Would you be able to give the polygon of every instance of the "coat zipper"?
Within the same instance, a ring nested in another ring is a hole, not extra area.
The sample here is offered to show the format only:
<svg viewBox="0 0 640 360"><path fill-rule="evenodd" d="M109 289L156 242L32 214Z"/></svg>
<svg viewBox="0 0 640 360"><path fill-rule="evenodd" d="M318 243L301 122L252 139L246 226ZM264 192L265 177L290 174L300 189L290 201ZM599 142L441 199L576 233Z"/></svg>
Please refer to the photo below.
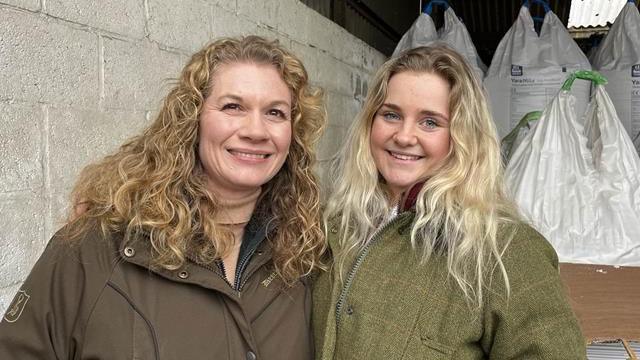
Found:
<svg viewBox="0 0 640 360"><path fill-rule="evenodd" d="M244 279L241 276L245 269L249 259L251 258L256 251L255 249L249 253L245 254L241 260L241 262L236 273L235 285L239 286L235 286L228 281L226 274L226 270L222 261L216 260L216 264L218 265L218 270L208 265L199 263L190 257L186 258L198 266L204 268L213 272L224 280L232 289L236 291L239 297L241 292L242 287L246 284L246 280L240 281Z"/></svg>
<svg viewBox="0 0 640 360"><path fill-rule="evenodd" d="M392 225L398 222L404 216L398 215L386 223L373 234L371 239L365 246L359 254L354 263L348 275L336 304L336 327L339 327L340 323L342 308L346 299L346 296L350 288L352 282L359 267L368 253L370 249L380 238L384 231Z"/></svg>
<svg viewBox="0 0 640 360"><path fill-rule="evenodd" d="M250 259L256 251L257 247L248 253L241 259L237 267L235 283L238 285L236 289L239 293L241 291L243 286L246 282L246 280L241 282L241 280L244 280L242 276Z"/></svg>
<svg viewBox="0 0 640 360"><path fill-rule="evenodd" d="M219 265L217 270L215 268L205 264L200 263L196 261L192 257L188 256L187 257L188 261L189 260L194 264L198 266L208 270L214 273L227 283L232 289L234 289L232 285L227 279L225 274L223 273L225 272L224 267L220 268L220 266Z"/></svg>

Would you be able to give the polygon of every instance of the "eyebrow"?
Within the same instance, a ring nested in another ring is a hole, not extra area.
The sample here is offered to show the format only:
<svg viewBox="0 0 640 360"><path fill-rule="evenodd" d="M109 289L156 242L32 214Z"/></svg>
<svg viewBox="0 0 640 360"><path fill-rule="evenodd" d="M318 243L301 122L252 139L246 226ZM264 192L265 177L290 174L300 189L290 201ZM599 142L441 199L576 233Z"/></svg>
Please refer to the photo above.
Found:
<svg viewBox="0 0 640 360"><path fill-rule="evenodd" d="M424 109L420 111L421 116L422 115L426 115L431 116L438 117L448 122L450 120L443 114L435 111L429 110L424 110ZM401 111L401 108L397 105L390 103L383 103L381 107L386 107L399 112Z"/></svg>
<svg viewBox="0 0 640 360"><path fill-rule="evenodd" d="M243 98L240 96L232 94L225 94L218 97L218 100L228 99L233 101L242 102ZM277 105L285 106L289 108L291 108L291 104L288 102L284 100L276 100L274 101L269 103L268 105L269 107L274 106L279 106Z"/></svg>

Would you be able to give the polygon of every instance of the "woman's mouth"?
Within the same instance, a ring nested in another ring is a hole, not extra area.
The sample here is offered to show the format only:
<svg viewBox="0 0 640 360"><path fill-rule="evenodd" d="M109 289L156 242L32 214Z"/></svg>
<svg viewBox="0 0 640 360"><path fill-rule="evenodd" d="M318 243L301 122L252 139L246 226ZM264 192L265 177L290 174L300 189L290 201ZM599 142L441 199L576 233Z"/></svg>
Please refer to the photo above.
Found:
<svg viewBox="0 0 640 360"><path fill-rule="evenodd" d="M423 157L421 156L414 155L399 153L387 150L388 153L393 157L400 160L411 161L419 160Z"/></svg>
<svg viewBox="0 0 640 360"><path fill-rule="evenodd" d="M256 160L264 159L268 158L271 154L255 152L248 152L237 150L228 150L229 153L237 157L245 159Z"/></svg>

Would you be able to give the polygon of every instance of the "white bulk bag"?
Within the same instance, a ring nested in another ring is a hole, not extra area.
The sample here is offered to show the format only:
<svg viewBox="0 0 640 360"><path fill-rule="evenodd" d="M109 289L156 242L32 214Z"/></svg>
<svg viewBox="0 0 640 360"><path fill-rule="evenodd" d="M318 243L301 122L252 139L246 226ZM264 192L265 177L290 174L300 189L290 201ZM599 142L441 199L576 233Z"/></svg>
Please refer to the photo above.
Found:
<svg viewBox="0 0 640 360"><path fill-rule="evenodd" d="M634 2L628 2L623 8L608 33L590 59L593 67L609 79L606 89L610 95L619 117L627 132L634 139L640 132L640 13ZM640 139L637 139L635 147L640 152Z"/></svg>
<svg viewBox="0 0 640 360"><path fill-rule="evenodd" d="M486 67L478 55L475 47L465 25L460 21L451 7L449 7L446 1L432 1L426 6L424 11L403 36L396 47L392 56L396 56L403 51L422 46L426 46L435 42L445 43L463 56L477 75L479 80L482 81ZM433 4L440 4L447 7L444 14L444 26L438 31L436 30L434 22L430 15Z"/></svg>
<svg viewBox="0 0 640 360"><path fill-rule="evenodd" d="M585 127L577 121L575 107L575 96L566 90L561 91L545 110L537 123L514 152L506 170L506 185L526 218L553 244L561 261L568 262L619 265L640 265L640 159L619 120L610 99L602 85L597 85L585 115ZM592 72L579 72L582 77ZM601 83L603 78L593 77Z"/></svg>
<svg viewBox="0 0 640 360"><path fill-rule="evenodd" d="M501 140L501 150L504 164L508 164L512 154L518 147L526 135L537 122L542 114L542 111L532 111L524 116L512 131Z"/></svg>
<svg viewBox="0 0 640 360"><path fill-rule="evenodd" d="M543 109L555 96L568 74L576 70L591 70L590 63L556 15L545 5L546 12L539 35L535 32L534 23L528 8L528 1L521 8L517 19L498 45L484 82L488 95L493 115L500 137L505 136L519 121L524 115L532 111ZM574 86L574 94L576 98L576 109L581 116L584 112L590 94L589 84L582 81Z"/></svg>

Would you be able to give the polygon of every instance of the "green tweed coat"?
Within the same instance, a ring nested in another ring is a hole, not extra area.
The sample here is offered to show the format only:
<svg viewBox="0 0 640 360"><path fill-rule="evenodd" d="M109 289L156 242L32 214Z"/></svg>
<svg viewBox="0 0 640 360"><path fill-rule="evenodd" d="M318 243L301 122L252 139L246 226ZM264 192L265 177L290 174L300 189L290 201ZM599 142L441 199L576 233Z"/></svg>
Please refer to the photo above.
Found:
<svg viewBox="0 0 640 360"><path fill-rule="evenodd" d="M329 360L365 359L369 360L420 359L586 359L586 344L574 315L567 301L559 275L557 256L550 244L538 233L527 225L515 225L501 231L502 240L513 232L514 236L502 258L508 274L511 292L507 299L504 282L498 270L491 277L490 289L485 289L483 305L478 309L469 306L457 284L447 273L446 258L435 256L421 266L409 241L409 231L414 213L408 211L399 215L378 234L370 247L354 257L348 264L350 272L344 277L345 284L337 280L334 273L323 273L317 278L313 293L314 308L313 323L317 359ZM332 226L328 238L330 248L337 249L337 229ZM356 262L360 263L355 269L350 266Z"/></svg>

